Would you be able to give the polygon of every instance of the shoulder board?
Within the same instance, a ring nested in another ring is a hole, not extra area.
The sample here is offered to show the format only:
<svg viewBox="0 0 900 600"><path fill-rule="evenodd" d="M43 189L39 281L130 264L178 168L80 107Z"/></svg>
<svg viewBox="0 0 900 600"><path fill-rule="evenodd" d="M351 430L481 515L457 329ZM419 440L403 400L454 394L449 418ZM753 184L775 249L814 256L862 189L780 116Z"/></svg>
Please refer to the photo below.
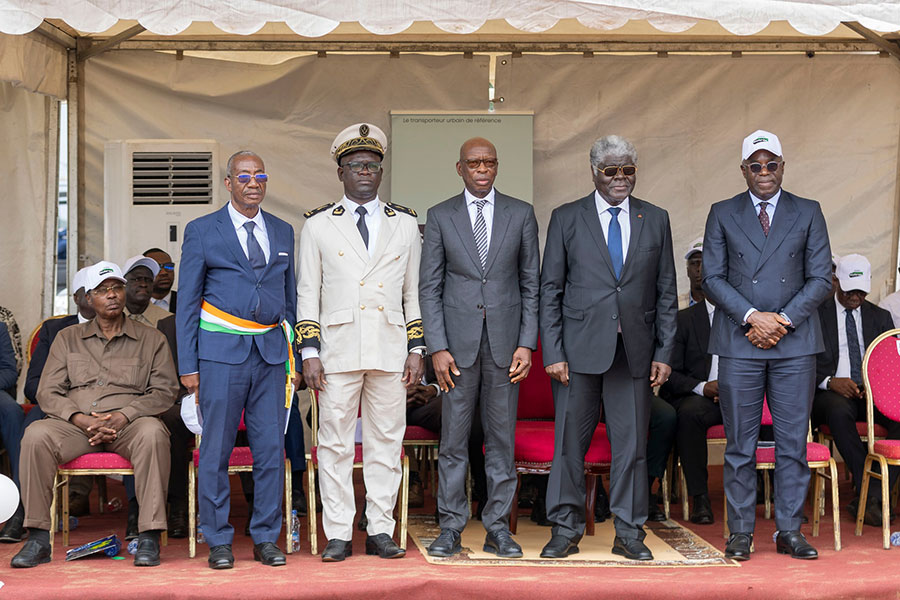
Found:
<svg viewBox="0 0 900 600"><path fill-rule="evenodd" d="M404 213L417 218L417 214L415 210L392 202L387 202L385 208L385 213L389 216L394 216L391 212L395 211Z"/></svg>
<svg viewBox="0 0 900 600"><path fill-rule="evenodd" d="M319 213L324 211L333 206L334 206L335 202L331 202L305 212L304 215L305 218L309 218Z"/></svg>

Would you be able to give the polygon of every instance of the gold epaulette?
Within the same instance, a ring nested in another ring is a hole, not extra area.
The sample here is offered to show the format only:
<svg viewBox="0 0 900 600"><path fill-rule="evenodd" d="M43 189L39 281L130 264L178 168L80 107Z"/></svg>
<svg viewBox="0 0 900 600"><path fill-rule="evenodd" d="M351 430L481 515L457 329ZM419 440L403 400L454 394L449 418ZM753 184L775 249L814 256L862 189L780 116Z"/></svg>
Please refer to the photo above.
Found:
<svg viewBox="0 0 900 600"><path fill-rule="evenodd" d="M385 208L385 212L387 216L394 216L393 211L396 211L404 213L417 218L417 214L415 210L392 202L387 202Z"/></svg>
<svg viewBox="0 0 900 600"><path fill-rule="evenodd" d="M331 202L305 212L304 215L305 218L309 218L317 214L326 210L335 205L335 202Z"/></svg>

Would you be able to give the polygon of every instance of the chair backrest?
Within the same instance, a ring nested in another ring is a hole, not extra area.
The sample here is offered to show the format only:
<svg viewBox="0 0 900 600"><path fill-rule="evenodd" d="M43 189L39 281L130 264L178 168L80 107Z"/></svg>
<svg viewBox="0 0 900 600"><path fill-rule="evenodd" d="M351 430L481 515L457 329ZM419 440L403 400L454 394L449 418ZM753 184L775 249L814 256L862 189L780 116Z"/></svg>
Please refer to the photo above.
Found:
<svg viewBox="0 0 900 600"><path fill-rule="evenodd" d="M900 339L896 336L900 335L900 329L893 329L879 335L867 348L862 367L864 383L867 399L867 423L869 452L873 453L874 437L874 412L873 407L877 407L885 416L894 421L900 421Z"/></svg>
<svg viewBox="0 0 900 600"><path fill-rule="evenodd" d="M764 397L763 409L762 410L761 425L765 426L769 426L773 425L773 418L770 410L767 403L767 399Z"/></svg>
<svg viewBox="0 0 900 600"><path fill-rule="evenodd" d="M517 419L521 420L534 419L554 419L555 415L551 383L551 379L544 369L540 341L532 355L532 366L528 375L520 384L518 400Z"/></svg>
<svg viewBox="0 0 900 600"><path fill-rule="evenodd" d="M66 317L68 315L56 315L44 320L34 328L29 337L26 349L26 362L30 363L31 358L36 348L39 341L39 332L44 323L50 320Z"/></svg>

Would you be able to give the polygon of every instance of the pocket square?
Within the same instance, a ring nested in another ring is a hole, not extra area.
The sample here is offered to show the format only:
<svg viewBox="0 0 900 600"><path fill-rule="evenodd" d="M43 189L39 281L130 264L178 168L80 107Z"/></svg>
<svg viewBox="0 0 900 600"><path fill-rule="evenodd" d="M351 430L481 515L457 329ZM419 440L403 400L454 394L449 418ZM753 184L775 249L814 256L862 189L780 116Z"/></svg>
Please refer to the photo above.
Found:
<svg viewBox="0 0 900 600"><path fill-rule="evenodd" d="M288 256L288 253L286 252L278 252L278 256Z"/></svg>

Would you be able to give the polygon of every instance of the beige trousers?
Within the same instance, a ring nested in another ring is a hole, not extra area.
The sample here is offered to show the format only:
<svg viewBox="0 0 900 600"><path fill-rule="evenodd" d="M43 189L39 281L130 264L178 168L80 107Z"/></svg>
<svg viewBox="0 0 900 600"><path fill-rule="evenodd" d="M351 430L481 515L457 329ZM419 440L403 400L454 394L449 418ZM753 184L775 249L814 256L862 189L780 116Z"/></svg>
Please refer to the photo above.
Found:
<svg viewBox="0 0 900 600"><path fill-rule="evenodd" d="M400 373L368 370L327 374L327 386L319 395L319 423L317 452L323 508L323 529L327 539L351 540L356 509L353 486L353 469L357 415L361 412L362 425L363 473L366 490L366 512L369 536L383 533L393 535L395 524L393 513L402 474L400 455L405 428L406 395Z"/></svg>

